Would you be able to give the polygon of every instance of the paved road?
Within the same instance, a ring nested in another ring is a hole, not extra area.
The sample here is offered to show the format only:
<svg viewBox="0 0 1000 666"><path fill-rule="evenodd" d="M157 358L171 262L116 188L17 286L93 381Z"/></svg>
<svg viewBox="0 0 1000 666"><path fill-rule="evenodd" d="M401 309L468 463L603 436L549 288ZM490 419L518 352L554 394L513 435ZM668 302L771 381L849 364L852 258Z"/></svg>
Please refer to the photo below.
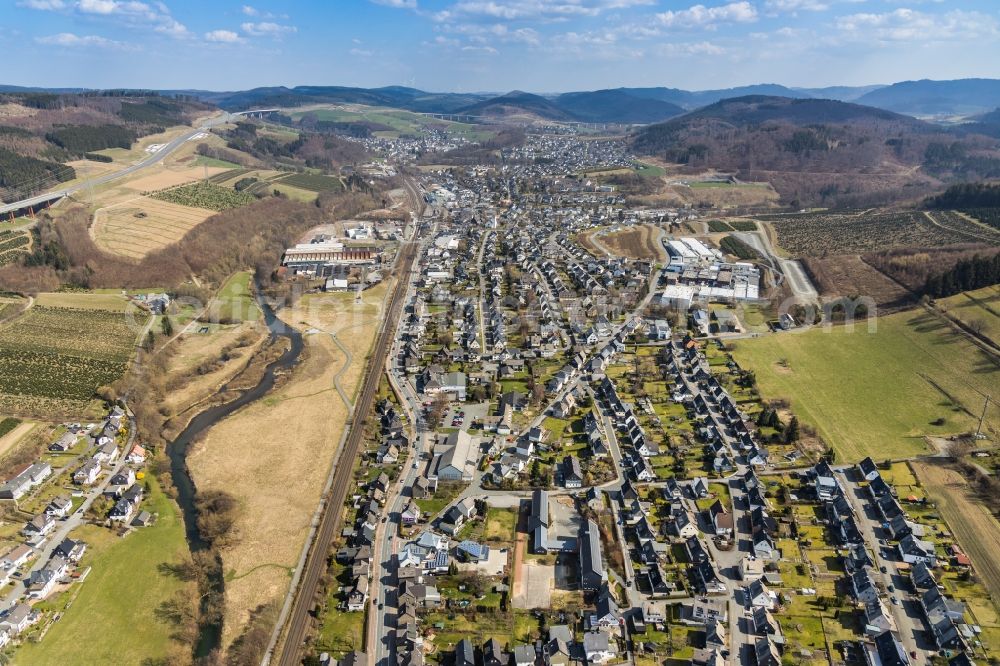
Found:
<svg viewBox="0 0 1000 666"><path fill-rule="evenodd" d="M197 127L187 131L175 138L156 152L119 171L105 174L65 187L0 206L0 215L3 215L58 200L83 190L117 180L159 163L189 140L213 127L230 122L234 115L253 113L255 111L245 111L232 114L225 114L208 119Z"/></svg>
<svg viewBox="0 0 1000 666"><path fill-rule="evenodd" d="M886 603L887 607L895 620L901 641L907 652L934 647L925 643L924 634L925 626L918 603L907 599L903 589L909 589L910 581L897 570L895 561L885 557L876 530L881 528L878 517L873 508L866 506L867 502L862 502L863 492L859 485L849 480L844 470L838 470L844 493L852 506L864 539L874 556L873 579L887 587L892 584L896 589L893 593L886 592L883 598L896 598L901 605ZM886 573L881 573L884 566Z"/></svg>

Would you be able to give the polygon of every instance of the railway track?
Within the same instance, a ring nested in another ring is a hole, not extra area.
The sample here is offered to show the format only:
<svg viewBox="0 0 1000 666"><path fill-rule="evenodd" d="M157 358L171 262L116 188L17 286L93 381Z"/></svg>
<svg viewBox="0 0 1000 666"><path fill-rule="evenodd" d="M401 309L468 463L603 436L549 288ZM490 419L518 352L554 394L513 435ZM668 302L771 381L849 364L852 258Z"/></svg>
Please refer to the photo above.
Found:
<svg viewBox="0 0 1000 666"><path fill-rule="evenodd" d="M364 425L373 405L387 356L390 351L406 293L411 268L418 246L412 242L404 246L398 268L398 278L375 347L364 376L362 386L349 427L349 433L337 461L338 468L333 485L327 497L317 533L309 553L298 590L295 595L278 663L282 666L296 666L301 663L303 645L310 622L310 615L320 579L327 566L327 558L333 538L340 532L343 515L343 505L351 482L354 459L358 456L363 436Z"/></svg>

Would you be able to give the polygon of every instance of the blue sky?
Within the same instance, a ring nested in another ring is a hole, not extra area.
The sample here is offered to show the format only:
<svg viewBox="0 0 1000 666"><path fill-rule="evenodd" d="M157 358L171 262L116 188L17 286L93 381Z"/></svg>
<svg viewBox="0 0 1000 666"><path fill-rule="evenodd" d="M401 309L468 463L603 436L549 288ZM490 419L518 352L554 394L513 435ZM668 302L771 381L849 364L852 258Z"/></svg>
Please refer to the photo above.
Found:
<svg viewBox="0 0 1000 666"><path fill-rule="evenodd" d="M0 0L0 33L7 37L0 66L0 83L44 86L184 88L231 90L270 85L407 85L437 91L508 91L552 92L626 86L662 86L702 89L768 82L797 86L858 85L922 78L1000 77L1000 0L297 0L248 4L223 0Z"/></svg>

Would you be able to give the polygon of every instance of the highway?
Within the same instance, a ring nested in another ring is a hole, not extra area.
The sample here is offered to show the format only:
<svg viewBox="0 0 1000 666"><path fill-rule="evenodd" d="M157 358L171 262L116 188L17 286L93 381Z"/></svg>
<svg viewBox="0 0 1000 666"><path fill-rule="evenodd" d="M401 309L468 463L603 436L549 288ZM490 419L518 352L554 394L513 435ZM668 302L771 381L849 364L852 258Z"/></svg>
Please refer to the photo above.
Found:
<svg viewBox="0 0 1000 666"><path fill-rule="evenodd" d="M371 411L388 354L392 346L409 282L409 277L418 244L411 242L403 246L397 280L389 307L381 327L371 359L367 367L360 393L356 402L349 433L337 462L338 472L329 495L326 499L319 528L308 557L299 588L296 592L279 660L281 666L294 666L301 663L302 648L311 620L310 612L314 607L319 581L327 567L327 555L334 536L340 531L343 515L343 505L352 480L353 460L358 456L363 438L364 424Z"/></svg>
<svg viewBox="0 0 1000 666"><path fill-rule="evenodd" d="M0 216L28 208L32 208L61 199L86 189L114 181L154 165L160 162L187 142L199 134L207 131L214 127L231 121L233 116L256 113L260 111L244 111L232 114L227 113L207 120L197 127L185 132L165 145L160 150L121 170L101 175L72 185L7 204L0 205Z"/></svg>

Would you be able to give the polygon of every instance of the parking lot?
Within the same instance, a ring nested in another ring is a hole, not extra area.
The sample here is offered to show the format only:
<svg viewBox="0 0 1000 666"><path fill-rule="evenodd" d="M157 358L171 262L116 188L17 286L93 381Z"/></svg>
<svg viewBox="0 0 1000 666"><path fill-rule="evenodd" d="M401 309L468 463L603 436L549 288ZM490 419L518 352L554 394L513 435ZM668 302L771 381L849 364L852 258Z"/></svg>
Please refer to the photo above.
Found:
<svg viewBox="0 0 1000 666"><path fill-rule="evenodd" d="M551 522L548 532L549 544L562 551L576 551L578 538L582 522L579 514L576 510L572 499L565 496L552 497L549 505Z"/></svg>

